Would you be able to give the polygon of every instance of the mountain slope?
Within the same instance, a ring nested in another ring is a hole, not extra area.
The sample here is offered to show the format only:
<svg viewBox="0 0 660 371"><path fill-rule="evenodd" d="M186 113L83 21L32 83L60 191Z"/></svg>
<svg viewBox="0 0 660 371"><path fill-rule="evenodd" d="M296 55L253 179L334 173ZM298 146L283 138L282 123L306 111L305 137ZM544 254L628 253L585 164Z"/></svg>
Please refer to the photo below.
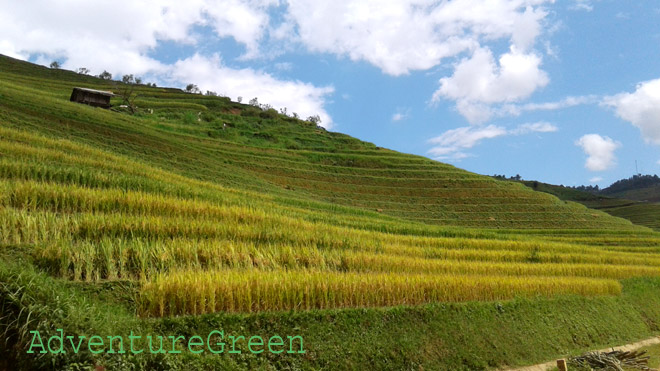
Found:
<svg viewBox="0 0 660 371"><path fill-rule="evenodd" d="M353 207L409 220L433 224L496 228L629 228L623 221L573 205L568 205L556 199L509 182L500 182L424 158L386 150L341 134L328 132L308 123L232 102L225 98L196 96L170 89L137 87L140 114L131 116L66 102L73 86L120 90L119 85L80 75L30 66L3 57L0 91L3 97L3 121L9 127L26 129L56 138L66 138L119 154L131 156L157 167L225 186L277 196L286 204L293 200L320 201Z"/></svg>
<svg viewBox="0 0 660 371"><path fill-rule="evenodd" d="M417 156L398 153L274 112L217 97L187 94L176 89L133 86L139 108L134 116L120 107L122 101L114 97L111 111L68 102L73 86L120 91L125 85L0 57L0 334L0 369L60 369L101 366L110 369L361 369L367 366L384 369L479 369L532 362L559 353L557 344L569 351L621 342L655 333L660 318L660 235L649 229L514 183L498 181ZM84 341L81 353L30 355L34 330L50 336L59 328L67 335L127 336L131 334L190 337L221 329L239 335L295 335L305 338L307 353L251 354L243 341L240 355L193 354L180 344L171 344L173 352L150 354L94 354ZM517 339L500 339L504 329ZM524 337L530 346L521 350L519 339Z"/></svg>
<svg viewBox="0 0 660 371"><path fill-rule="evenodd" d="M643 186L639 188L634 186L624 188L620 187L609 188L597 194L570 188L532 181L522 181L523 184L535 190L551 194L563 200L577 202L582 204L590 208L603 211L613 216L628 219L633 223L642 226L648 227L656 230L660 230L660 204L647 201L643 201L640 199L652 199L660 190L656 190L657 185ZM628 200L624 197L630 197Z"/></svg>
<svg viewBox="0 0 660 371"><path fill-rule="evenodd" d="M656 203L660 202L660 178L656 175L636 175L630 178L619 180L601 191L602 194L612 197L639 201Z"/></svg>

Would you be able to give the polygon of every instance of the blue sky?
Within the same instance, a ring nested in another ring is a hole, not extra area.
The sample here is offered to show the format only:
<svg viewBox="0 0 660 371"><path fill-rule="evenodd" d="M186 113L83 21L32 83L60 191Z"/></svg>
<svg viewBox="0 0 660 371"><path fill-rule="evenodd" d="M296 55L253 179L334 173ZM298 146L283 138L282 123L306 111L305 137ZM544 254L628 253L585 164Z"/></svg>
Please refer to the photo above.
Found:
<svg viewBox="0 0 660 371"><path fill-rule="evenodd" d="M92 3L80 0L37 0L20 2L0 0L0 53L46 65L57 59L66 69L89 68L94 75L108 69L115 77L131 73L161 85L182 87L189 83L245 102L253 98L304 116L320 114L324 126L391 149L425 156L482 174L520 174L523 178L568 185L593 184L604 186L635 173L635 161L641 173L660 173L660 5L657 1L571 0L465 0L443 1L421 0L380 1L256 0L208 0L135 2L131 0Z"/></svg>

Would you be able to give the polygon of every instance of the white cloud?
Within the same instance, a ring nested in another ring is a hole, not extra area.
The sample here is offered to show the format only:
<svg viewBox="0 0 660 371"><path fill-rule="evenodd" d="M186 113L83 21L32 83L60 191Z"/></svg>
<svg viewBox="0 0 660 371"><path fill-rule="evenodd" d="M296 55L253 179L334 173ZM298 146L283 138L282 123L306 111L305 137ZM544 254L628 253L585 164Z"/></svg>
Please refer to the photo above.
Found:
<svg viewBox="0 0 660 371"><path fill-rule="evenodd" d="M392 117L391 121L395 122L403 120L403 119L407 117L404 114L400 113L395 113Z"/></svg>
<svg viewBox="0 0 660 371"><path fill-rule="evenodd" d="M275 69L281 71L291 71L293 68L293 64L289 62L278 62L280 63L275 63L274 66Z"/></svg>
<svg viewBox="0 0 660 371"><path fill-rule="evenodd" d="M507 39L520 50L528 50L541 32L541 23L547 13L541 5L552 0L495 0L491 1L469 0L441 1L421 0L383 1L379 0L342 0L328 1L306 0L288 0L288 21L294 24L298 31L298 40L309 50L347 56L352 60L362 60L371 63L389 75L402 75L414 70L425 70L438 65L443 58L452 57L469 50L475 50L483 40Z"/></svg>
<svg viewBox="0 0 660 371"><path fill-rule="evenodd" d="M427 152L437 159L460 159L470 156L463 151L471 148L475 146L485 139L490 139L506 135L507 133L506 129L498 126L491 125L484 127L465 127L449 130L437 137L431 139L427 142L436 145Z"/></svg>
<svg viewBox="0 0 660 371"><path fill-rule="evenodd" d="M197 44L199 36L192 32L193 26L206 26L211 28L218 37L228 37L245 46L244 58L254 57L258 55L260 43L267 34L270 20L269 8L279 4L279 0L191 0L183 2L174 0L161 0L157 2L145 2L126 0L119 0L111 2L86 2L79 0L36 0L27 2L3 2L3 13L0 18L0 52L18 54L22 56L42 54L67 58L64 68L74 69L82 63L94 72L109 69L122 73L144 73L153 69L155 61L147 55L163 41L173 41L177 43Z"/></svg>
<svg viewBox="0 0 660 371"><path fill-rule="evenodd" d="M516 128L509 130L503 127L492 125L484 127L478 127L470 126L449 130L442 134L429 140L428 143L435 145L427 152L435 158L441 160L449 159L452 160L457 160L472 156L464 151L476 146L486 139L515 135L523 135L533 133L545 133L558 131L558 129L555 125L545 122L539 122L537 123L527 123L519 125Z"/></svg>
<svg viewBox="0 0 660 371"><path fill-rule="evenodd" d="M471 123L481 123L486 121L494 114L489 105L494 103L513 102L529 97L536 90L548 84L549 79L546 73L540 69L541 58L533 53L526 54L518 51L514 48L509 52L502 55L496 64L491 51L485 48L478 48L469 59L465 58L455 65L455 70L452 76L440 79L440 88L434 93L432 101L436 102L443 98L457 101L457 109Z"/></svg>
<svg viewBox="0 0 660 371"><path fill-rule="evenodd" d="M606 97L603 101L604 105L614 108L619 117L631 123L636 127L640 129L642 136L646 142L660 145L660 79L643 82L638 84L634 93L623 93L610 97Z"/></svg>
<svg viewBox="0 0 660 371"><path fill-rule="evenodd" d="M279 0L253 0L249 1L233 0L220 0L202 1L196 0L201 3L201 10L206 17L207 21L214 29L217 35L221 37L232 37L238 42L244 44L247 50L243 58L249 58L256 57L259 52L259 42L265 34L270 20L268 13L268 7L279 3ZM189 7L189 1L180 2Z"/></svg>
<svg viewBox="0 0 660 371"><path fill-rule="evenodd" d="M223 94L231 93L249 99L257 97L260 102L270 104L277 109L287 107L289 112L297 112L302 118L318 114L322 120L321 125L326 128L331 128L334 122L324 108L325 97L335 91L333 87L318 87L298 81L286 81L278 80L266 73L247 69L234 69L224 66L218 55L208 58L197 54L189 58L178 62L172 68L169 76L170 80L183 84L192 81L199 81L198 86L202 91L213 90Z"/></svg>
<svg viewBox="0 0 660 371"><path fill-rule="evenodd" d="M513 135L522 135L532 133L547 133L559 131L558 127L553 124L546 122L537 122L535 123L527 123L519 125L518 127L508 132Z"/></svg>
<svg viewBox="0 0 660 371"><path fill-rule="evenodd" d="M398 122L406 119L409 118L410 114L410 109L408 108L398 108L396 112L392 115L391 121L394 122Z"/></svg>
<svg viewBox="0 0 660 371"><path fill-rule="evenodd" d="M594 177L589 180L589 182L593 183L597 183L603 181L604 179L603 177L597 176L598 177Z"/></svg>
<svg viewBox="0 0 660 371"><path fill-rule="evenodd" d="M603 137L597 134L588 134L583 136L574 143L579 146L580 146L587 156L588 156L584 167L591 171L604 171L610 169L616 165L616 158L614 154L615 150L621 147L621 143L608 137Z"/></svg>
<svg viewBox="0 0 660 371"><path fill-rule="evenodd" d="M555 102L534 103L520 104L507 104L501 107L498 113L499 116L512 115L517 116L524 112L543 111L547 111L558 110L586 104L594 104L600 102L600 98L594 95L589 95L585 96L570 96Z"/></svg>
<svg viewBox="0 0 660 371"><path fill-rule="evenodd" d="M573 4L569 7L569 9L574 10L581 10L585 11L590 12L593 10L593 5L591 0L574 0Z"/></svg>

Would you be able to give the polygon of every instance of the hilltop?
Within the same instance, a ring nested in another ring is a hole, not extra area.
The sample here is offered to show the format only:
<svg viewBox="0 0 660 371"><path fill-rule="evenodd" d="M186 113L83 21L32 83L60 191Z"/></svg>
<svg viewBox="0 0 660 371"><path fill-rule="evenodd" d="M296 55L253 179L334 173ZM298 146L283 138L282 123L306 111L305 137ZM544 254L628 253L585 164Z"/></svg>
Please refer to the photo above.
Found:
<svg viewBox="0 0 660 371"><path fill-rule="evenodd" d="M660 202L660 178L656 175L643 175L639 174L627 179L619 180L601 191L602 194L612 197L654 203Z"/></svg>
<svg viewBox="0 0 660 371"><path fill-rule="evenodd" d="M116 82L0 57L0 330L4 335L0 342L1 367L60 369L99 365L112 369L243 369L266 368L313 369L325 368L430 369L480 369L532 363L560 354L621 343L657 333L660 320L660 234L617 217L511 182L492 179L423 157L395 152L255 104L243 104L222 96L193 94L177 89ZM239 344L242 354L125 354L28 354L36 330L52 335L58 328L68 335L127 336L131 333L193 337L220 329L236 335L293 335L305 338L305 354L251 354L246 343ZM134 113L124 108L121 97L112 98L110 111L68 101L73 87L133 93Z"/></svg>

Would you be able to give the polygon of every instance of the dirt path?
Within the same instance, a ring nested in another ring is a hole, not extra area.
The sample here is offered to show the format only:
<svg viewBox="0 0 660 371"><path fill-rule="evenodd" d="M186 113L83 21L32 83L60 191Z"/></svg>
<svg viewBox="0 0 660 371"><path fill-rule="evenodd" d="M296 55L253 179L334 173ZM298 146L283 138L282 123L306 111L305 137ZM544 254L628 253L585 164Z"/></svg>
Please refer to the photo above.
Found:
<svg viewBox="0 0 660 371"><path fill-rule="evenodd" d="M611 348L607 348L599 350L599 352L607 352L613 350L630 351L638 349L647 346L656 344L660 344L660 337L654 337L645 340L630 344ZM541 364L512 369L503 369L506 371L545 371L550 368L556 366L556 360L555 360Z"/></svg>

